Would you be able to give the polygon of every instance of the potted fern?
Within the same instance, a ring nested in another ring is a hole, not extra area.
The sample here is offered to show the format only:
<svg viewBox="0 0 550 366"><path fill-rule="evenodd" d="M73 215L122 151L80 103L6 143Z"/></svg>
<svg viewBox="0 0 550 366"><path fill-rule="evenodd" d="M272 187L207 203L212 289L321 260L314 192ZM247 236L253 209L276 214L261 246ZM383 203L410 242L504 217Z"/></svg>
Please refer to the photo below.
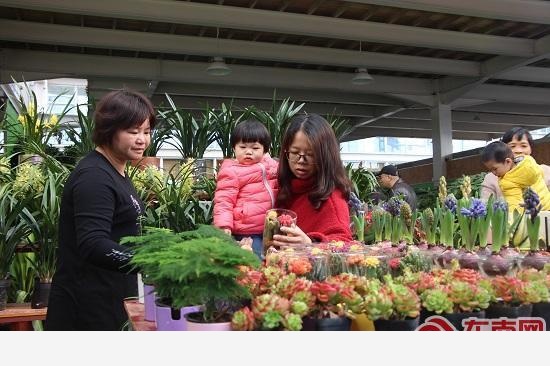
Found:
<svg viewBox="0 0 550 366"><path fill-rule="evenodd" d="M256 256L251 252L240 248L231 237L214 227L202 224L198 229L179 233L175 233L167 229L148 228L142 236L124 238L123 243L136 244L134 249L135 253L131 262L135 271L136 267L154 284L156 293L162 303L174 309L178 309L191 306L200 306L200 310L186 315L186 329L191 330L199 324L225 323L226 329L230 329L231 316L233 311L241 307L242 301L251 297L248 289L237 282L240 266L258 267L260 263Z"/></svg>

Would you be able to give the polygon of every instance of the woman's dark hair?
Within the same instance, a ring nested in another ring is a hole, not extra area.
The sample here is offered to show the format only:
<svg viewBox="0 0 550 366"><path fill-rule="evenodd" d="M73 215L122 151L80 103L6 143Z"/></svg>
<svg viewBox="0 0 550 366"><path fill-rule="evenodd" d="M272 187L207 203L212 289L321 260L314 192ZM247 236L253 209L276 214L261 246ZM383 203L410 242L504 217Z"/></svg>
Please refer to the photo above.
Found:
<svg viewBox="0 0 550 366"><path fill-rule="evenodd" d="M482 151L481 156L481 160L483 164L490 161L494 161L498 163L504 163L507 158L514 159L513 153L510 147L505 143L501 141L495 141L486 146Z"/></svg>
<svg viewBox="0 0 550 366"><path fill-rule="evenodd" d="M507 143L511 142L514 138L514 136L517 140L521 140L525 136L532 150L534 149L534 144L532 136L528 130L522 127L513 127L504 133L503 137L502 137L501 141L507 144Z"/></svg>
<svg viewBox="0 0 550 366"><path fill-rule="evenodd" d="M268 152L271 142L271 138L269 133L265 125L256 120L250 119L239 123L232 132L230 142L233 148L240 142L249 143L253 143L257 142L261 144L264 148L264 152Z"/></svg>
<svg viewBox="0 0 550 366"><path fill-rule="evenodd" d="M286 155L298 131L302 131L308 139L312 149L316 169L315 184L308 196L310 202L317 210L335 189L340 189L347 201L351 191L351 183L345 171L340 155L339 144L332 128L324 118L316 114L300 114L293 118L285 132L282 143L278 174L279 192L277 199L277 204L285 206L291 196L291 180L295 178L290 168Z"/></svg>
<svg viewBox="0 0 550 366"><path fill-rule="evenodd" d="M140 125L148 118L152 130L156 123L154 107L148 98L139 92L124 89L110 92L103 97L98 104L94 114L95 127L93 134L93 141L98 146L110 146L117 131L131 128Z"/></svg>

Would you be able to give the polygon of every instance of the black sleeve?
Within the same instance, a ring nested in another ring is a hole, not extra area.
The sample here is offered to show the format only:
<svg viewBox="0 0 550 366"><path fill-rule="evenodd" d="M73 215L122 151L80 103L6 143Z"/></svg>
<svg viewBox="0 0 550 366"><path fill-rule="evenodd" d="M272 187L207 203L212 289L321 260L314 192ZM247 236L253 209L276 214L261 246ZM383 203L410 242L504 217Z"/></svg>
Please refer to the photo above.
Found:
<svg viewBox="0 0 550 366"><path fill-rule="evenodd" d="M111 177L100 169L86 169L76 180L73 187L74 217L77 245L81 257L88 262L102 268L127 273L129 268L127 265L132 257L131 249L120 245L111 239L111 230L117 199L114 182Z"/></svg>

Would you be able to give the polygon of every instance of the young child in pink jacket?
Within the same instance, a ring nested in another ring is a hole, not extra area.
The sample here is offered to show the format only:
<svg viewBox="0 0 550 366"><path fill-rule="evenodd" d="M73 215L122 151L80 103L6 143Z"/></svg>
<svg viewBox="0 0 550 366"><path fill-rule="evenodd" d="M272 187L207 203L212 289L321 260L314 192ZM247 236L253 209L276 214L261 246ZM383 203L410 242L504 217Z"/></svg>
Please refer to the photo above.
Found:
<svg viewBox="0 0 550 366"><path fill-rule="evenodd" d="M268 151L271 142L271 138L267 129L263 124L255 120L247 120L238 124L232 133L231 140L236 159L225 159L218 173L216 190L214 198L214 225L222 229L227 233L234 236L237 241L248 237L252 238L252 249L261 259L262 249L262 237L266 210L273 208L277 193L277 176L278 162L271 158Z"/></svg>

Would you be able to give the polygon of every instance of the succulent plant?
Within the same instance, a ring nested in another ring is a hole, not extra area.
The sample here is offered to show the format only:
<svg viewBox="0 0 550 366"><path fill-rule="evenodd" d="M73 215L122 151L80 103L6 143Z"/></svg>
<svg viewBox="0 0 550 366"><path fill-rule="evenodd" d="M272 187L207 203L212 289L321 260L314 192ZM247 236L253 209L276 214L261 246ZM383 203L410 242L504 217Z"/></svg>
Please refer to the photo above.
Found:
<svg viewBox="0 0 550 366"><path fill-rule="evenodd" d="M420 299L416 293L406 286L400 284L394 283L387 284L388 285L393 303L393 318L398 319L415 318L419 316L420 308Z"/></svg>
<svg viewBox="0 0 550 366"><path fill-rule="evenodd" d="M434 312L437 314L448 313L453 313L453 302L449 298L448 293L441 288L436 288L425 291L421 296L423 307L429 311Z"/></svg>
<svg viewBox="0 0 550 366"><path fill-rule="evenodd" d="M255 318L253 313L248 307L244 307L234 313L231 322L231 326L233 330L240 331L253 331L256 327Z"/></svg>
<svg viewBox="0 0 550 366"><path fill-rule="evenodd" d="M459 281L452 281L448 288L449 294L449 299L454 303L455 311L470 312L486 309L489 305L491 300L491 294L483 287L479 287L475 284Z"/></svg>

